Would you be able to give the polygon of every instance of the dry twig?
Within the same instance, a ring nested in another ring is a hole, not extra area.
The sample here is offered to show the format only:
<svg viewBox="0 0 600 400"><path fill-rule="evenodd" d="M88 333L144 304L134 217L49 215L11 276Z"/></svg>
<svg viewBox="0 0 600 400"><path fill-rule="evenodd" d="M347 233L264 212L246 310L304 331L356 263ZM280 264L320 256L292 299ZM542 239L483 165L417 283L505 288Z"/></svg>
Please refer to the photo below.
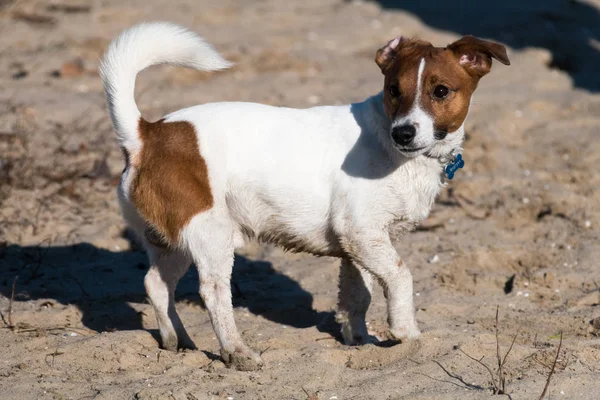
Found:
<svg viewBox="0 0 600 400"><path fill-rule="evenodd" d="M319 400L317 394L313 393L314 394L309 394L309 393L303 386L302 389L307 396L307 399L305 400Z"/></svg>
<svg viewBox="0 0 600 400"><path fill-rule="evenodd" d="M8 323L8 327L12 330L14 330L15 326L13 323L12 318L12 312L15 293L15 289L16 283L18 276L16 276L13 281L11 292L11 295L8 309L7 313Z"/></svg>
<svg viewBox="0 0 600 400"><path fill-rule="evenodd" d="M553 362L551 369L549 373L542 393L540 397L539 396L539 400L543 400L547 392L552 376L554 373L560 353L562 345L563 335L562 331L561 330L559 344L554 361Z"/></svg>
<svg viewBox="0 0 600 400"><path fill-rule="evenodd" d="M55 357L64 354L63 352L58 352L58 346L55 351L52 353L46 354L45 359L46 364L52 368L54 368L54 365ZM52 359L51 363L48 363L48 357L52 357Z"/></svg>
<svg viewBox="0 0 600 400"><path fill-rule="evenodd" d="M496 349L497 368L495 374L488 365L483 362L484 356L478 359L468 354L459 348L458 350L467 357L484 367L489 373L492 385L492 389L494 394L506 395L510 397L506 392L506 384L505 367L507 359L512 350L517 337L520 331L516 332L513 337L509 348L502 358L499 341L499 306L497 306L495 318L495 327Z"/></svg>
<svg viewBox="0 0 600 400"><path fill-rule="evenodd" d="M433 361L450 377L458 381L463 384L465 388L473 390L484 390L484 388L478 385L470 384L468 382L464 381L464 379L458 375L453 374L445 368L442 364L435 360Z"/></svg>

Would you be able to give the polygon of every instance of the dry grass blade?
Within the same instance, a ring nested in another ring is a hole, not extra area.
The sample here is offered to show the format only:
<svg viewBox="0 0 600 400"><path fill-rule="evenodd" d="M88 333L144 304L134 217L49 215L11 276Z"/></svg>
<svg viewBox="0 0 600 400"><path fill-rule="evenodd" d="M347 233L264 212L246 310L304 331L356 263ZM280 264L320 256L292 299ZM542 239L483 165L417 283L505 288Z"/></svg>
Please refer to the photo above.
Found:
<svg viewBox="0 0 600 400"><path fill-rule="evenodd" d="M54 3L47 6L47 10L50 11L61 12L69 14L76 13L86 13L91 10L91 6L83 3L79 4L59 3Z"/></svg>
<svg viewBox="0 0 600 400"><path fill-rule="evenodd" d="M496 387L495 394L503 394L505 387L505 379L504 375L503 368L504 363L502 362L502 358L500 354L499 335L499 306L497 306L495 317L495 327L496 349L496 353L498 368L497 372L498 378L498 386Z"/></svg>
<svg viewBox="0 0 600 400"><path fill-rule="evenodd" d="M504 366L508 357L508 356L512 350L513 347L517 337L519 333L519 331L517 331L513 337L511 344L502 361L501 365Z"/></svg>
<svg viewBox="0 0 600 400"><path fill-rule="evenodd" d="M482 361L484 359L483 355L480 359L471 356L459 348L458 350L467 357L481 365L488 371L491 380L492 388L494 394L507 395L510 399L510 395L506 394L506 380L504 367L506 364L508 357L512 350L519 334L518 330L513 337L510 345L504 356L501 356L501 353L499 337L499 306L497 306L495 317L495 328L496 348L497 370L494 372L491 367L486 364Z"/></svg>
<svg viewBox="0 0 600 400"><path fill-rule="evenodd" d="M12 12L12 19L23 21L32 24L36 25L51 26L55 25L58 21L56 19L50 16L22 10Z"/></svg>
<svg viewBox="0 0 600 400"><path fill-rule="evenodd" d="M18 276L16 276L13 281L10 300L8 310L7 312L8 326L10 329L14 329L15 325L13 324L12 317L12 312L14 300L16 282L18 278Z"/></svg>
<svg viewBox="0 0 600 400"><path fill-rule="evenodd" d="M442 364L435 360L433 361L450 377L457 380L464 385L465 388L473 390L484 390L484 388L478 385L470 384L466 382L463 378L457 375L453 374L445 368Z"/></svg>
<svg viewBox="0 0 600 400"><path fill-rule="evenodd" d="M549 373L542 393L539 398L539 400L543 400L546 395L552 376L554 373L560 353L562 345L563 338L563 334L561 330L559 344L554 361L553 362L551 369Z"/></svg>
<svg viewBox="0 0 600 400"><path fill-rule="evenodd" d="M491 369L488 365L482 362L482 361L484 357L480 358L482 359L477 359L468 354L461 349L457 349L463 354L472 360L483 366L488 372L490 375L490 379L491 379L494 392L494 394L497 394L496 390L497 392L498 387L495 379L494 374Z"/></svg>
<svg viewBox="0 0 600 400"><path fill-rule="evenodd" d="M302 389L307 396L307 399L305 400L319 400L319 399L316 393L310 394L309 393L303 386Z"/></svg>
<svg viewBox="0 0 600 400"><path fill-rule="evenodd" d="M443 383L447 383L453 385L454 385L460 388L465 388L465 386L458 384L458 383L443 379L438 379L428 375L420 372L416 372L416 374L424 376L432 380Z"/></svg>
<svg viewBox="0 0 600 400"><path fill-rule="evenodd" d="M58 326L48 327L43 328L39 327L31 327L23 328L15 327L15 333L23 333L40 332L44 333L63 332L68 331L77 332L78 334L86 336L91 335L95 335L97 332L87 328L76 327Z"/></svg>
<svg viewBox="0 0 600 400"><path fill-rule="evenodd" d="M58 352L58 346L55 351L52 353L46 354L45 359L46 364L52 368L54 368L55 357L64 354L63 352ZM51 357L52 357L51 363L48 363L48 358Z"/></svg>

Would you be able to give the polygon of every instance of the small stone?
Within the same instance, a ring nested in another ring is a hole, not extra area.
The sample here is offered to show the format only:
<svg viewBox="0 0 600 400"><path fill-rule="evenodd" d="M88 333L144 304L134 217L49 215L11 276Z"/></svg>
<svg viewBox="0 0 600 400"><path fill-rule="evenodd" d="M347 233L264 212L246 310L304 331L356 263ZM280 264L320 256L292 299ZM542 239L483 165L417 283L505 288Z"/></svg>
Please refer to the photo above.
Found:
<svg viewBox="0 0 600 400"><path fill-rule="evenodd" d="M307 98L307 102L311 104L318 104L320 100L320 97L316 95L312 95Z"/></svg>
<svg viewBox="0 0 600 400"><path fill-rule="evenodd" d="M473 324L476 322L472 319L468 319L466 322L468 323L466 324Z"/></svg>
<svg viewBox="0 0 600 400"><path fill-rule="evenodd" d="M12 79L19 80L17 79L22 79L28 76L28 71L24 70L19 70L12 75Z"/></svg>
<svg viewBox="0 0 600 400"><path fill-rule="evenodd" d="M59 70L53 72L51 76L58 77L69 78L81 76L84 72L84 65L82 59L78 58L69 62L64 63Z"/></svg>
<svg viewBox="0 0 600 400"><path fill-rule="evenodd" d="M439 260L439 256L436 254L434 255L428 259L428 263L433 264L437 263Z"/></svg>
<svg viewBox="0 0 600 400"><path fill-rule="evenodd" d="M592 325L596 330L600 330L600 317L596 317L596 318L592 320Z"/></svg>

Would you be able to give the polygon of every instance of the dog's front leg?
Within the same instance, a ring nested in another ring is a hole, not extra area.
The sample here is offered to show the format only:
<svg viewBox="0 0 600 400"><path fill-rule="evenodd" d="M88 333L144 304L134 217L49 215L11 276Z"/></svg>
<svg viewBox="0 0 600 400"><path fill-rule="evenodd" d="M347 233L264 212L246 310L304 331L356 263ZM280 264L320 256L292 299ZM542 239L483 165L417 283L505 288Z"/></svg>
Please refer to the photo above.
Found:
<svg viewBox="0 0 600 400"><path fill-rule="evenodd" d="M392 337L399 339L417 337L420 333L416 321L413 300L413 285L412 276L408 268L396 252L387 233L367 231L363 232L350 243L347 250L354 262L374 275L383 287L385 296L387 300L388 320Z"/></svg>

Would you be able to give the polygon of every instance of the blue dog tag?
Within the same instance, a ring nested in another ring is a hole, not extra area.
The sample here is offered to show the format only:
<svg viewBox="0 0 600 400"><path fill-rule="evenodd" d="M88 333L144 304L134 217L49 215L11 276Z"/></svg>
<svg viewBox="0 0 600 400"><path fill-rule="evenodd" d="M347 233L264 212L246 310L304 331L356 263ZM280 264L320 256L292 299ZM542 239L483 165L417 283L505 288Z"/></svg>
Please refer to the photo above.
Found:
<svg viewBox="0 0 600 400"><path fill-rule="evenodd" d="M455 173L458 169L463 168L465 164L463 159L462 158L462 154L458 154L452 163L451 163L445 167L445 173L448 179L451 180L453 179Z"/></svg>

